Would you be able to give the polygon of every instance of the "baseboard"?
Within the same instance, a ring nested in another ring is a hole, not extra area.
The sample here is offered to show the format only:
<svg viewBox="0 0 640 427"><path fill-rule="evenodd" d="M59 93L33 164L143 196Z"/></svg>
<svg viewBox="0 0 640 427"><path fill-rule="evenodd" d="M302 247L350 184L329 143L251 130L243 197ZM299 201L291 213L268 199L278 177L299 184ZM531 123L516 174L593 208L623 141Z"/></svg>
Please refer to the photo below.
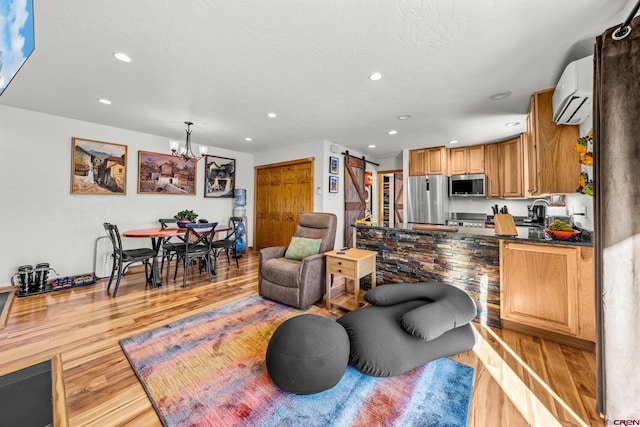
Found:
<svg viewBox="0 0 640 427"><path fill-rule="evenodd" d="M592 352L595 352L595 343L590 341L553 332L521 324L508 320L502 319L502 327L505 329L509 329L515 331L542 338L554 342Z"/></svg>

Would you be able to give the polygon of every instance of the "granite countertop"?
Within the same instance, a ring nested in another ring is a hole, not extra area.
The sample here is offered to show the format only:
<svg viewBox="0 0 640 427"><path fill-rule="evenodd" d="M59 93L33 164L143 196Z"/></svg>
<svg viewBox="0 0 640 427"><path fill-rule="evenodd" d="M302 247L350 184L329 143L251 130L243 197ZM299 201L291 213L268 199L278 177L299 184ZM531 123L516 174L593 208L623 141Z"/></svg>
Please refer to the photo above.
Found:
<svg viewBox="0 0 640 427"><path fill-rule="evenodd" d="M428 225L422 225L418 228L413 228L413 225L403 226L402 224L391 227L380 223L372 223L370 224L355 224L356 227L368 228L391 229L406 231L411 231L419 234L432 233L451 233L467 235L493 237L497 239L521 242L573 246L578 246L593 247L593 242L592 233L586 230L577 238L570 240L556 240L547 235L542 227L521 226L517 226L518 236L496 236L493 228L471 227L447 227L440 225L434 225L430 230Z"/></svg>

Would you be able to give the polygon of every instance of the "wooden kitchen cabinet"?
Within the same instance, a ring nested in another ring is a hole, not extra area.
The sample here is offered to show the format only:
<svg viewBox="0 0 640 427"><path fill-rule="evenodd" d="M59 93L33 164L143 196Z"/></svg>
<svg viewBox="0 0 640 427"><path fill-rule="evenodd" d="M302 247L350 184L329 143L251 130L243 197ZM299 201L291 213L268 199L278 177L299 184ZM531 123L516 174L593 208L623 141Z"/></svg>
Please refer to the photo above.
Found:
<svg viewBox="0 0 640 427"><path fill-rule="evenodd" d="M426 175L426 168L427 160L426 162L427 150L425 149L418 149L414 150L409 150L409 176L421 176Z"/></svg>
<svg viewBox="0 0 640 427"><path fill-rule="evenodd" d="M593 255L593 248L550 244L521 243L502 240L500 244L500 276L501 318L505 328L517 330L572 345L587 348L595 341L595 295Z"/></svg>
<svg viewBox="0 0 640 427"><path fill-rule="evenodd" d="M449 149L449 172L451 175L462 174L481 174L485 173L485 145L477 145L472 146Z"/></svg>
<svg viewBox="0 0 640 427"><path fill-rule="evenodd" d="M447 161L447 152L446 147L442 146L443 147L428 148L412 150L409 151L409 176L436 175L448 174Z"/></svg>
<svg viewBox="0 0 640 427"><path fill-rule="evenodd" d="M553 122L552 98L554 89L549 89L537 92L532 95L527 116L527 131L524 138L525 162L525 196L536 196L548 194L573 193L577 187L577 181L580 174L579 154L574 150L574 146L579 136L579 126L573 125L558 125Z"/></svg>
<svg viewBox="0 0 640 427"><path fill-rule="evenodd" d="M524 193L523 188L523 158L522 135L499 143L500 181L501 197L522 197Z"/></svg>
<svg viewBox="0 0 640 427"><path fill-rule="evenodd" d="M448 174L448 169L447 152L446 147L442 146L443 147L427 148L427 175L437 175L441 174L446 175Z"/></svg>
<svg viewBox="0 0 640 427"><path fill-rule="evenodd" d="M497 198L501 197L500 180L499 146L499 143L485 144L485 157L486 195L490 198Z"/></svg>
<svg viewBox="0 0 640 427"><path fill-rule="evenodd" d="M499 143L488 144L484 146L486 184L487 197L503 198L516 197L523 197L524 192L523 183L523 152L522 135Z"/></svg>

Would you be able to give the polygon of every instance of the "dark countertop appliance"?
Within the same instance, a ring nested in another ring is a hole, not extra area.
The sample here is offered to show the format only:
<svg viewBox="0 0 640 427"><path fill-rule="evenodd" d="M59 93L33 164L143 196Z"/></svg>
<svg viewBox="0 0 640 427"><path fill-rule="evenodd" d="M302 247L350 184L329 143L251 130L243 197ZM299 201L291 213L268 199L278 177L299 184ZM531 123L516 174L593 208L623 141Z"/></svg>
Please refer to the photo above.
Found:
<svg viewBox="0 0 640 427"><path fill-rule="evenodd" d="M551 204L545 199L535 199L531 205L527 205L528 212L528 216L525 222L535 224L544 224L547 217L547 206Z"/></svg>
<svg viewBox="0 0 640 427"><path fill-rule="evenodd" d="M531 221L535 223L544 223L546 215L546 206L544 205L535 205L531 207Z"/></svg>
<svg viewBox="0 0 640 427"><path fill-rule="evenodd" d="M454 175L449 178L449 197L486 197L485 174L470 174L468 175Z"/></svg>

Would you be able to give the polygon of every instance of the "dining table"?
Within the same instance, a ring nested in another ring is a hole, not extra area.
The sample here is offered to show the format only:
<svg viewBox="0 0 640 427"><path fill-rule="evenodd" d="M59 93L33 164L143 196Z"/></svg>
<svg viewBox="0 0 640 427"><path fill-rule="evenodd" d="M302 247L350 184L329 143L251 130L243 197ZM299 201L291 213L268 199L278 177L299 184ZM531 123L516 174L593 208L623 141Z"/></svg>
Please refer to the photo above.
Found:
<svg viewBox="0 0 640 427"><path fill-rule="evenodd" d="M122 237L135 238L150 238L152 247L156 254L152 261L152 266L151 283L154 288L162 287L160 273L158 267L158 262L157 258L163 242L167 239L178 236L184 236L187 232L187 228L169 227L165 228L158 227L133 229L122 232ZM220 232L228 231L232 229L229 225L218 224L215 228L216 235Z"/></svg>

